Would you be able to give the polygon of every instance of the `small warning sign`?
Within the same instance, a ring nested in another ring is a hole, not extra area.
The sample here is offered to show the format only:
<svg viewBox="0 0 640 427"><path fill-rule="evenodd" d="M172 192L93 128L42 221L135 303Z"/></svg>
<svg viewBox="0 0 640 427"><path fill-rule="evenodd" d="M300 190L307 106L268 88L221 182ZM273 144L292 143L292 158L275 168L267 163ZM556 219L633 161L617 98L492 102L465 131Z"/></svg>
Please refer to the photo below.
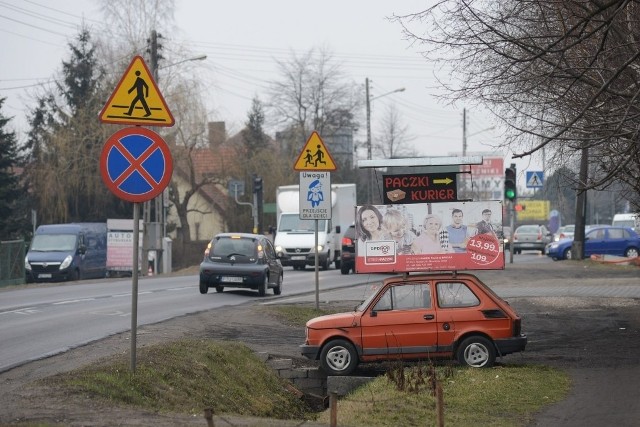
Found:
<svg viewBox="0 0 640 427"><path fill-rule="evenodd" d="M316 131L313 131L302 150L297 160L294 164L294 170L299 171L334 171L337 169L334 161L319 135Z"/></svg>
<svg viewBox="0 0 640 427"><path fill-rule="evenodd" d="M174 125L175 121L151 74L142 57L136 55L130 64L100 114L100 120L105 123L156 126L164 126L169 127Z"/></svg>

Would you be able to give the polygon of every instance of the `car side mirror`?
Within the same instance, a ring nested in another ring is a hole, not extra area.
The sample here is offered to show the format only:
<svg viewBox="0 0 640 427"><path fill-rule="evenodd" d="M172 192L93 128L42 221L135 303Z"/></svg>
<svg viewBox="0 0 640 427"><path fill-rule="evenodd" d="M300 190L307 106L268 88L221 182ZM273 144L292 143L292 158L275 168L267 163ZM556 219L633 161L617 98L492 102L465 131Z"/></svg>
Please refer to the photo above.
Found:
<svg viewBox="0 0 640 427"><path fill-rule="evenodd" d="M335 229L337 234L341 233L341 227L340 225L336 225Z"/></svg>
<svg viewBox="0 0 640 427"><path fill-rule="evenodd" d="M87 249L86 246L81 244L78 248L78 253L81 254L85 254Z"/></svg>

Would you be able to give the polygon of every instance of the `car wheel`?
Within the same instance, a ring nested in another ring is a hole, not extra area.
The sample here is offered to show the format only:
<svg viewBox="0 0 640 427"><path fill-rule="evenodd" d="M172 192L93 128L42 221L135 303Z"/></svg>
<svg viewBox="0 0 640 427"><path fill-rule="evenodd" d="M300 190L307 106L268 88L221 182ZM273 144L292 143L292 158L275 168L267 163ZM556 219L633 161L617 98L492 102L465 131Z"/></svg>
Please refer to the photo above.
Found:
<svg viewBox="0 0 640 427"><path fill-rule="evenodd" d="M322 271L323 270L329 270L330 260L328 255L327 257L321 266Z"/></svg>
<svg viewBox="0 0 640 427"><path fill-rule="evenodd" d="M268 286L269 280L268 275L265 274L265 276L263 282L259 287L258 290L259 296L263 297L267 294L266 293Z"/></svg>
<svg viewBox="0 0 640 427"><path fill-rule="evenodd" d="M630 247L632 248L628 248L625 252L625 256L627 257L634 258L639 256L639 253L637 248L636 248Z"/></svg>
<svg viewBox="0 0 640 427"><path fill-rule="evenodd" d="M344 263L341 267L341 274L346 275L348 275L350 271L350 269L348 265L344 265Z"/></svg>
<svg viewBox="0 0 640 427"><path fill-rule="evenodd" d="M334 261L335 267L337 269L341 269L341 264L342 266L341 260L338 259Z"/></svg>
<svg viewBox="0 0 640 427"><path fill-rule="evenodd" d="M281 274L278 278L277 284L273 289L274 295L280 295L282 292L282 287L283 277Z"/></svg>
<svg viewBox="0 0 640 427"><path fill-rule="evenodd" d="M215 287L217 293L222 293L224 289L224 286L221 286L219 285Z"/></svg>
<svg viewBox="0 0 640 427"><path fill-rule="evenodd" d="M199 286L199 290L201 294L207 294L208 292L208 285L206 282L200 281Z"/></svg>
<svg viewBox="0 0 640 427"><path fill-rule="evenodd" d="M358 356L354 346L348 341L341 339L337 339L331 341L324 346L320 354L322 368L328 375L343 376L351 374L355 369L358 363Z"/></svg>
<svg viewBox="0 0 640 427"><path fill-rule="evenodd" d="M472 367L478 368L483 367L490 367L494 365L496 357L496 352L493 343L486 338L479 336L472 336L463 340L457 351L457 359L459 363Z"/></svg>
<svg viewBox="0 0 640 427"><path fill-rule="evenodd" d="M78 270L76 269L72 269L69 275L69 280L72 281L76 281L80 280L80 275Z"/></svg>
<svg viewBox="0 0 640 427"><path fill-rule="evenodd" d="M541 255L545 255L546 254L546 250L547 249L543 248L541 250Z"/></svg>
<svg viewBox="0 0 640 427"><path fill-rule="evenodd" d="M567 248L564 252L564 256L563 254L564 259L571 260L572 258L572 252L571 248Z"/></svg>

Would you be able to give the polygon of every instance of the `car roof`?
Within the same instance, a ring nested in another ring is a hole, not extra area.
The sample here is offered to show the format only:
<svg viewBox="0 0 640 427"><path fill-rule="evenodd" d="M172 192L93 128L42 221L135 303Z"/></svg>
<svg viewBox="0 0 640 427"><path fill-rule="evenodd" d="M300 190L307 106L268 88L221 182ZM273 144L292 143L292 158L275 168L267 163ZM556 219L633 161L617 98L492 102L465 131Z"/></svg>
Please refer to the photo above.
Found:
<svg viewBox="0 0 640 427"><path fill-rule="evenodd" d="M223 232L225 233L220 233L216 234L213 238L213 240L224 237L230 238L233 237L245 238L254 239L259 239L264 237L264 236L260 234L246 233L241 232L237 233L229 232Z"/></svg>

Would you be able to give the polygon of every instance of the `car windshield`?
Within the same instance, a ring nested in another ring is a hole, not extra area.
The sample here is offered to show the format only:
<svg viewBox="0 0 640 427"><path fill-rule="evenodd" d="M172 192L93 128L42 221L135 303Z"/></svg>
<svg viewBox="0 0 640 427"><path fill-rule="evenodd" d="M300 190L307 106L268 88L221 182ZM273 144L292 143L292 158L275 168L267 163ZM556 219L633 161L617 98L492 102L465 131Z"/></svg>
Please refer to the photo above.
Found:
<svg viewBox="0 0 640 427"><path fill-rule="evenodd" d="M365 287L365 293L366 299L361 302L360 304L355 307L355 311L360 312L364 311L368 307L371 302L376 296L378 291L382 285L381 283L371 284Z"/></svg>
<svg viewBox="0 0 640 427"><path fill-rule="evenodd" d="M73 251L75 247L77 235L73 234L38 234L35 235L30 248L31 251Z"/></svg>
<svg viewBox="0 0 640 427"><path fill-rule="evenodd" d="M315 220L304 220L299 218L299 214L283 214L280 220L279 231L304 231L315 232ZM326 220L318 220L318 230L324 231L326 226Z"/></svg>
<svg viewBox="0 0 640 427"><path fill-rule="evenodd" d="M211 253L211 256L218 257L227 257L230 255L241 255L249 257L255 257L256 250L256 246L253 240L246 238L232 238L224 237L218 239L213 242Z"/></svg>

